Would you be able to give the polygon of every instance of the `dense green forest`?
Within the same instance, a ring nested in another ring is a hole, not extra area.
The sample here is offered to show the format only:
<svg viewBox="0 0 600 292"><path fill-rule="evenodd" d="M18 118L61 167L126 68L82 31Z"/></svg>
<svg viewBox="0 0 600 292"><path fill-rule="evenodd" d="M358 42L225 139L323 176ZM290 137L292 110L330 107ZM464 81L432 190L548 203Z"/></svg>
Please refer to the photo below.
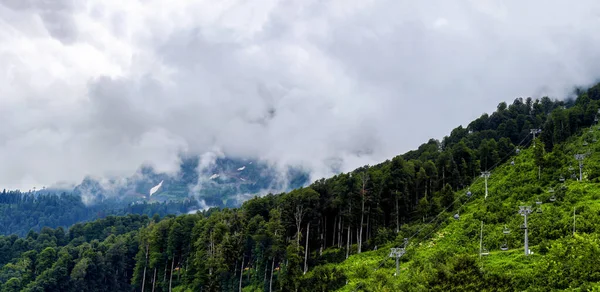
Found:
<svg viewBox="0 0 600 292"><path fill-rule="evenodd" d="M578 90L576 99L564 101L517 99L510 105L501 102L494 113L482 116L465 127L458 127L441 141L431 140L414 150L377 165L364 167L285 193L253 198L236 209L211 209L201 213L178 216L140 216L112 217L71 227L67 232L62 228L30 232L24 239L13 235L0 237L0 282L3 291L318 291L345 290L349 291L542 290L595 287L600 281L600 267L593 262L600 254L597 225L600 221L600 189L597 185L600 175L600 156L597 152L597 115L600 103L600 84L587 90ZM531 256L523 255L523 217L516 212L524 205L533 206L529 228ZM402 247L405 238L409 239L405 254L400 258L400 274L394 276L396 265L389 257L390 247ZM579 171L574 154L586 154L581 181L576 181ZM491 171L487 198L481 171ZM531 129L543 129L534 141ZM480 239L482 250L489 250L489 255L480 254Z"/></svg>
<svg viewBox="0 0 600 292"><path fill-rule="evenodd" d="M85 205L79 195L66 193L38 195L34 193L22 193L18 191L4 191L0 193L0 235L6 235L15 234L24 237L30 230L39 231L44 227L49 227L53 228L60 227L66 228L76 223L99 219L111 215L144 214L150 216L156 214L161 216L186 213L199 204L194 200L171 201L150 203L145 201L138 204L132 203L125 206L120 202L115 200L107 200L103 202L91 205Z"/></svg>

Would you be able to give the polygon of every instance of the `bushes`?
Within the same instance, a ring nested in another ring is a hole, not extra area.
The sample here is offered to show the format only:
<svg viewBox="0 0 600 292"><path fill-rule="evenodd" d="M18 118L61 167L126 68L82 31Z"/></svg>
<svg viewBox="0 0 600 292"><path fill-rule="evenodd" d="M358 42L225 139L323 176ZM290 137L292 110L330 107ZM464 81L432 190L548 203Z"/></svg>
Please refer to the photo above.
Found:
<svg viewBox="0 0 600 292"><path fill-rule="evenodd" d="M571 287L578 287L587 282L600 282L600 267L596 261L600 256L600 248L598 235L579 235L577 234L573 237L569 237L558 240L553 243L548 253L543 262L543 272L539 275L545 279L544 284L550 288L563 289Z"/></svg>
<svg viewBox="0 0 600 292"><path fill-rule="evenodd" d="M302 284L301 289L304 291L333 291L343 287L346 283L347 278L345 274L340 270L336 268L329 265L316 266L312 271L305 275L302 280Z"/></svg>

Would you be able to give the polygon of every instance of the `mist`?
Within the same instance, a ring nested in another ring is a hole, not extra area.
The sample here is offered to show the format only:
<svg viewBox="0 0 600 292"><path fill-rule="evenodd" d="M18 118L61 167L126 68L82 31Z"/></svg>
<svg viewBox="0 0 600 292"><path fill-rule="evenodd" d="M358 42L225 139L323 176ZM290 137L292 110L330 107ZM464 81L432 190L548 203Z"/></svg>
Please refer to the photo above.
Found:
<svg viewBox="0 0 600 292"><path fill-rule="evenodd" d="M596 1L501 1L360 1L356 0L246 1L211 2L207 1L30 1L0 0L0 139L0 187L10 189L49 186L58 182L77 183L87 176L108 178L130 176L142 165L151 165L159 172L176 173L182 155L199 155L209 164L212 154L260 159L279 166L294 165L309 170L313 179L375 163L413 149L430 138L442 139L450 130L496 108L497 103L523 97L565 99L575 86L592 85L600 76L600 3Z"/></svg>

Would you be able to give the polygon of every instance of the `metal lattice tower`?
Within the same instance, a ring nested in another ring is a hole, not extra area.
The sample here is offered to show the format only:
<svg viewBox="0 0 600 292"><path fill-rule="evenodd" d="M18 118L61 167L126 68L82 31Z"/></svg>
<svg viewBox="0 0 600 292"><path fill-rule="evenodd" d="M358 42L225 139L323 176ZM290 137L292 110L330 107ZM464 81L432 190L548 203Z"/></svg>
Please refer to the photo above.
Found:
<svg viewBox="0 0 600 292"><path fill-rule="evenodd" d="M576 158L579 162L579 171L580 173L579 177L579 181L582 181L582 175L583 161L585 157L585 154L575 154L575 160Z"/></svg>
<svg viewBox="0 0 600 292"><path fill-rule="evenodd" d="M537 134L541 133L541 129L530 129L530 134L533 134L534 145L533 146L535 149L535 138L536 134Z"/></svg>
<svg viewBox="0 0 600 292"><path fill-rule="evenodd" d="M519 211L518 211L523 217L524 215L524 224L521 228L525 230L524 237L525 255L527 256L529 255L528 240L528 226L527 219L529 214L531 214L532 210L531 211L531 206L519 206Z"/></svg>
<svg viewBox="0 0 600 292"><path fill-rule="evenodd" d="M408 238L404 238L404 244L402 248L391 248L391 253L390 251L389 257L395 257L396 259L396 271L395 276L398 276L399 274L399 260L406 252L406 247L408 243Z"/></svg>
<svg viewBox="0 0 600 292"><path fill-rule="evenodd" d="M481 177L484 177L485 179L485 199L487 199L488 193L488 177L489 177L491 173L488 171L484 171L486 172L481 172Z"/></svg>

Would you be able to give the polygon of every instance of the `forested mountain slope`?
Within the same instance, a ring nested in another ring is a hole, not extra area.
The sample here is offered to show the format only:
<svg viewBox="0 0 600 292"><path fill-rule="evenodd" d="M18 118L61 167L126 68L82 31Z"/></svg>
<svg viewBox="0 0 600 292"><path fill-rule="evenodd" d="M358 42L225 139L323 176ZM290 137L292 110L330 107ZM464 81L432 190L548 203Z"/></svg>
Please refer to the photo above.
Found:
<svg viewBox="0 0 600 292"><path fill-rule="evenodd" d="M487 291L546 291L553 289L581 288L585 291L592 287L600 288L600 267L596 264L600 254L600 192L600 148L596 142L600 135L600 130L595 126L579 135L570 138L567 143L557 145L552 152L544 152L542 141L536 140L536 146L522 151L508 162L492 170L488 182L488 196L485 200L485 178L477 179L468 189L455 194L455 200L445 212L424 219L427 224L417 223L404 225L396 239L377 250L354 255L340 265L325 265L330 268L336 267L349 277L349 283L341 291L386 291L385 286L391 291L431 290L438 291L454 290ZM400 274L395 278L396 267L394 259L389 257L391 247L403 247L403 238L409 239L405 255L400 258ZM524 238L524 217L519 212L521 206L531 206L527 227L530 254L525 257ZM579 181L579 162L574 156L581 153L587 154L583 160L582 176L584 180Z"/></svg>
<svg viewBox="0 0 600 292"><path fill-rule="evenodd" d="M103 218L110 215L145 214L149 216L156 214L163 216L170 214L183 214L210 207L238 207L247 199L258 194L264 194L274 190L284 191L300 187L308 183L308 174L302 170L291 167L281 170L260 160L238 159L223 157L194 157L182 157L179 172L175 175L161 173L148 166L142 167L131 177L101 182L89 177L73 188L62 189L56 188L47 188L25 192L16 190L0 192L0 235L17 234L23 236L30 230L39 231L44 227L67 227L76 223ZM198 167L201 160L204 161L202 167Z"/></svg>
<svg viewBox="0 0 600 292"><path fill-rule="evenodd" d="M10 256L1 259L0 281L4 290L116 291L236 291L328 291L340 289L349 291L448 290L544 290L593 285L600 280L600 272L591 259L598 258L599 249L595 226L599 219L596 186L600 172L595 140L600 133L593 128L600 98L600 86L579 92L577 100L559 102L544 98L540 101L517 99L511 106L501 103L492 115L484 115L465 128L459 127L441 141L432 140L415 150L382 163L318 181L307 187L280 194L251 199L236 209L212 209L202 213L165 218L141 219L143 227L130 230L112 216L101 229L94 222L72 228L65 235L64 230L46 230L28 235L27 240L14 237L0 237L0 249ZM531 255L524 257L520 225L523 219L517 212L520 205L531 205L535 210L539 196L541 212L529 216ZM394 277L395 263L388 256L390 247L400 247L405 237L409 239L398 277ZM577 167L573 154L590 151L584 161L583 182L573 181L569 166ZM479 177L482 171L491 171L486 200L483 180ZM542 128L534 149L530 129ZM490 254L479 259L479 237ZM572 207L576 213L576 237L572 231ZM554 189L555 200L550 203L549 187ZM502 231L505 225L512 231L505 237ZM497 251L504 242L508 251ZM566 179L563 190L560 174Z"/></svg>

